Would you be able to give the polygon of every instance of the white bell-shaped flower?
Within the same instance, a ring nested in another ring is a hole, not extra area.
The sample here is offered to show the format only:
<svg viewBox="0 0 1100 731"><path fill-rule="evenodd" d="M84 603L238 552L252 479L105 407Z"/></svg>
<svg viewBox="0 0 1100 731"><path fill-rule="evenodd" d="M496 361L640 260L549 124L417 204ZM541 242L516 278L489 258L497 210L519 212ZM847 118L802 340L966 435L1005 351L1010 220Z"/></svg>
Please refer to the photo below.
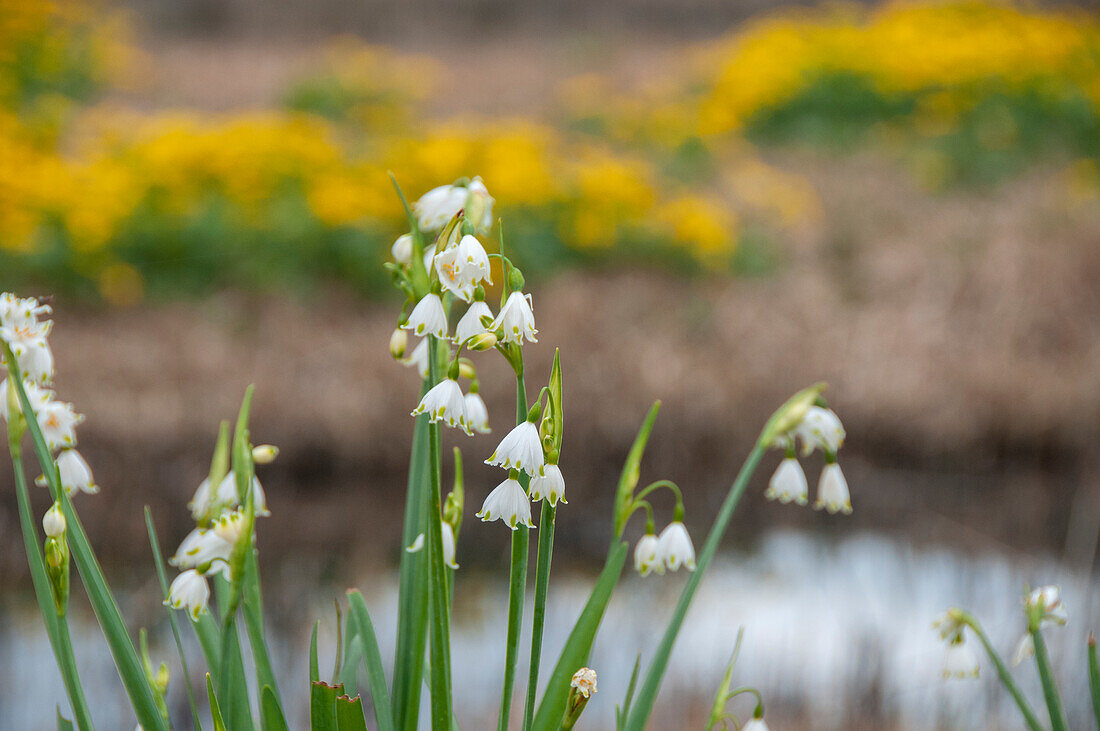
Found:
<svg viewBox="0 0 1100 731"><path fill-rule="evenodd" d="M967 644L963 635L959 633L949 641L946 647L943 663L942 674L944 678L966 679L977 678L979 674L980 664L977 656L972 647Z"/></svg>
<svg viewBox="0 0 1100 731"><path fill-rule="evenodd" d="M61 484L70 495L78 491L90 494L99 493L99 488L95 481L91 470L87 463L76 449L68 448L61 451L56 460L60 477Z"/></svg>
<svg viewBox="0 0 1100 731"><path fill-rule="evenodd" d="M32 410L36 414L53 399L53 394L51 390L42 388L31 382L24 380L23 385L31 405ZM9 409L9 404L16 407L20 413L18 397L13 390L9 392L9 379L4 379L0 384L0 414L6 422L10 418Z"/></svg>
<svg viewBox="0 0 1100 731"><path fill-rule="evenodd" d="M433 335L442 338L447 337L447 316L441 299L439 295L432 292L423 297L414 308L407 321L402 327L410 330L415 334L419 336Z"/></svg>
<svg viewBox="0 0 1100 731"><path fill-rule="evenodd" d="M769 731L768 727L763 718L758 718L754 717L741 727L741 731Z"/></svg>
<svg viewBox="0 0 1100 731"><path fill-rule="evenodd" d="M818 495L814 505L815 509L826 509L831 515L840 512L851 515L852 509L848 485L839 465L835 463L825 464L820 477L818 487Z"/></svg>
<svg viewBox="0 0 1100 731"><path fill-rule="evenodd" d="M662 576L665 570L665 566L659 555L660 542L658 537L651 533L646 533L636 544L634 555L635 570L643 577L648 576L652 571Z"/></svg>
<svg viewBox="0 0 1100 731"><path fill-rule="evenodd" d="M212 529L217 536L227 543L235 546L240 539L244 531L245 522L243 513L239 507L237 510L224 512L214 523Z"/></svg>
<svg viewBox="0 0 1100 731"><path fill-rule="evenodd" d="M487 327L482 323L481 318L486 317L493 319L493 315L488 305L484 301L475 300L470 305L466 312L456 324L454 343L461 344L473 337L489 331Z"/></svg>
<svg viewBox="0 0 1100 731"><path fill-rule="evenodd" d="M168 560L169 564L181 569L194 568L210 572L212 563L219 562L223 566L227 566L234 545L226 541L214 529L196 528L186 536L177 549L176 553Z"/></svg>
<svg viewBox="0 0 1100 731"><path fill-rule="evenodd" d="M28 344L21 354L17 357L20 369L25 378L35 383L44 385L52 382L54 374L54 357L47 341L43 339Z"/></svg>
<svg viewBox="0 0 1100 731"><path fill-rule="evenodd" d="M391 253L396 263L405 267L411 266L413 250L413 243L411 234L407 233L398 237L391 248Z"/></svg>
<svg viewBox="0 0 1100 731"><path fill-rule="evenodd" d="M84 420L83 415L76 413L71 403L51 400L41 405L36 414L40 429L47 444L51 450L75 446L76 442L75 427Z"/></svg>
<svg viewBox="0 0 1100 731"><path fill-rule="evenodd" d="M565 481L558 464L545 464L540 473L532 476L530 484L530 497L532 501L547 500L552 507L556 507L558 502L567 503L565 499Z"/></svg>
<svg viewBox="0 0 1100 731"><path fill-rule="evenodd" d="M515 427L504 437L485 463L500 466L506 469L524 470L530 476L536 475L545 462L542 444L536 425L529 421L525 421Z"/></svg>
<svg viewBox="0 0 1100 731"><path fill-rule="evenodd" d="M835 455L842 445L845 439L846 433L837 415L831 410L814 405L809 407L804 417L794 431L795 436L801 441L803 454L808 456L813 450L818 449L826 453Z"/></svg>
<svg viewBox="0 0 1100 731"><path fill-rule="evenodd" d="M432 233L440 231L453 216L465 207L469 191L465 186L445 185L433 189L424 194L412 207L417 217L418 225L421 231Z"/></svg>
<svg viewBox="0 0 1100 731"><path fill-rule="evenodd" d="M237 489L235 472L231 469L218 485L214 498L217 502L218 510L237 508L241 505ZM270 515L266 502L266 495L257 477L253 474L252 481L253 503L256 516L265 517ZM206 515L214 511L207 509Z"/></svg>
<svg viewBox="0 0 1100 731"><path fill-rule="evenodd" d="M472 435L465 409L465 400L460 387L456 380L449 378L445 378L426 393L416 408L410 413L414 417L422 413L428 414L431 422L443 421L447 426L461 428L467 435Z"/></svg>
<svg viewBox="0 0 1100 731"><path fill-rule="evenodd" d="M465 216L474 226L479 233L485 234L491 229L493 220L492 215L493 205L495 201L490 195L485 185L480 177L474 177L467 189L467 197L465 203Z"/></svg>
<svg viewBox="0 0 1100 731"><path fill-rule="evenodd" d="M408 366L416 368L418 373L422 379L428 377L429 365L429 342L427 338L423 338L418 344L401 362Z"/></svg>
<svg viewBox="0 0 1100 731"><path fill-rule="evenodd" d="M1041 611L1040 625L1047 624L1065 625L1068 619L1068 615L1062 601L1059 587L1052 585L1047 585L1032 590L1025 598L1025 607L1030 610L1036 608Z"/></svg>
<svg viewBox="0 0 1100 731"><path fill-rule="evenodd" d="M521 345L524 340L537 343L536 332L531 295L516 291L510 294L500 312L492 324L492 331L503 330L503 342L514 342Z"/></svg>
<svg viewBox="0 0 1100 731"><path fill-rule="evenodd" d="M695 553L693 545L685 525L679 521L672 521L662 532L660 536L657 551L659 560L671 571L676 571L682 564L690 571L694 571L696 567L695 560Z"/></svg>
<svg viewBox="0 0 1100 731"><path fill-rule="evenodd" d="M206 612L210 591L205 577L194 569L188 569L176 577L170 586L169 597L165 600L165 604L175 609L186 608L192 617L193 621L197 621L201 613Z"/></svg>
<svg viewBox="0 0 1100 731"><path fill-rule="evenodd" d="M521 525L530 528L534 527L531 521L531 504L527 494L516 479L509 477L497 486L486 498L481 509L476 515L484 522L500 520L514 531Z"/></svg>
<svg viewBox="0 0 1100 731"><path fill-rule="evenodd" d="M467 270L460 261L457 247L450 247L435 255L433 262L441 285L445 291L451 292L460 299L470 303L477 283L468 275Z"/></svg>
<svg viewBox="0 0 1100 731"><path fill-rule="evenodd" d="M764 494L767 499L776 500L785 504L793 501L799 505L806 505L808 501L808 484L806 476L798 460L791 456L782 460L772 477Z"/></svg>
<svg viewBox="0 0 1100 731"><path fill-rule="evenodd" d="M455 248L457 255L457 262L464 278L475 283L485 282L492 285L490 260L485 249L479 240L474 235L464 235L459 241Z"/></svg>
<svg viewBox="0 0 1100 731"><path fill-rule="evenodd" d="M464 398L465 413L467 422L471 430L484 434L490 433L489 418L487 407L484 401L478 392L473 391L466 394Z"/></svg>

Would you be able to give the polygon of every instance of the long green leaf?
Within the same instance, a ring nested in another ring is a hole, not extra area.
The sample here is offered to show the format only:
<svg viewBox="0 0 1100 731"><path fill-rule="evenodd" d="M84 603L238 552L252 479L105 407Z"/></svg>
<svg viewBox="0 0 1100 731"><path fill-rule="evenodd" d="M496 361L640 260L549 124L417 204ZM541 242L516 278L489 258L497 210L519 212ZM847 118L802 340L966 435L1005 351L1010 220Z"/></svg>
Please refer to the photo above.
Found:
<svg viewBox="0 0 1100 731"><path fill-rule="evenodd" d="M226 726L215 691L211 676L208 672L206 676L208 696L214 731L226 731Z"/></svg>
<svg viewBox="0 0 1100 731"><path fill-rule="evenodd" d="M58 731L73 731L74 727L72 721L64 718L59 707L56 708L57 717L56 719Z"/></svg>
<svg viewBox="0 0 1100 731"><path fill-rule="evenodd" d="M261 695L261 715L263 731L290 731L284 715L281 705L270 686L264 686Z"/></svg>
<svg viewBox="0 0 1100 731"><path fill-rule="evenodd" d="M352 698L346 695L337 698L335 702L337 731L367 731L365 716L362 700L359 696Z"/></svg>
<svg viewBox="0 0 1100 731"><path fill-rule="evenodd" d="M74 717L81 731L91 730L93 726L76 665L64 618L58 617L51 586L34 520L23 466L20 446L9 438L9 445L13 466L20 525L31 574L33 587L48 637L74 713ZM0 396L6 399L6 393Z"/></svg>
<svg viewBox="0 0 1100 731"><path fill-rule="evenodd" d="M17 362L6 343L1 343L9 369L9 378L18 395L35 450L52 497L59 502L68 526L67 533L72 555L82 579L90 603L96 615L113 656L121 679L140 723L148 731L155 729L167 731L167 723L157 709L155 693L148 683L139 657L126 628L121 613L77 514L66 491L61 488L57 467L39 426L18 370Z"/></svg>
<svg viewBox="0 0 1100 731"><path fill-rule="evenodd" d="M208 611L200 614L198 620L192 620L191 625L199 642L207 663L208 669L216 685L220 682L222 666L221 647L221 631L216 620L213 615L213 611Z"/></svg>
<svg viewBox="0 0 1100 731"><path fill-rule="evenodd" d="M421 683L420 678L423 666L427 633L427 574L423 565L427 552L410 553L402 550L400 567L397 636L394 664L393 697L395 727L401 731L416 731L419 712ZM415 420L406 497L405 516L402 537L402 548L411 545L417 536L426 532L426 509L428 485L428 415L419 415ZM425 381L421 393L422 397L429 387Z"/></svg>
<svg viewBox="0 0 1100 731"><path fill-rule="evenodd" d="M651 713L676 639L695 593L717 549L739 501L766 448L759 440L747 458L722 505L699 556L696 569L691 575L682 591L678 604L647 671L635 703L628 716L626 727L627 731L643 731Z"/></svg>
<svg viewBox="0 0 1100 731"><path fill-rule="evenodd" d="M196 700L190 677L189 667L184 650L175 611L170 608L166 607L169 620L180 661L192 717L192 723L197 731L202 729ZM150 508L146 504L144 511L146 526L162 596L167 600L169 593L169 587L166 570Z"/></svg>
<svg viewBox="0 0 1100 731"><path fill-rule="evenodd" d="M358 635L354 635L345 650L343 666L339 675L339 682L344 685L346 694L353 697L359 694L358 687L358 668L364 657L363 641Z"/></svg>
<svg viewBox="0 0 1100 731"><path fill-rule="evenodd" d="M1088 641L1088 669L1090 688L1093 708L1095 717L1098 727L1100 727L1100 663L1098 663L1095 637L1091 632Z"/></svg>
<svg viewBox="0 0 1100 731"><path fill-rule="evenodd" d="M510 563L509 595L504 676L498 719L498 731L507 731L509 720L518 654L518 643L525 596L529 545L529 529L521 526L512 532ZM528 403L523 372L517 372L516 377L517 403L516 410L516 423L521 424L526 420L528 413ZM524 472L520 472L519 481L525 492L529 491L530 477Z"/></svg>
<svg viewBox="0 0 1100 731"><path fill-rule="evenodd" d="M246 628L256 667L257 682L260 688L270 690L282 716L282 704L268 650L262 610L262 602L258 564L255 552L250 552L246 559L246 570L244 586L243 608ZM261 703L261 711L266 707Z"/></svg>
<svg viewBox="0 0 1100 731"><path fill-rule="evenodd" d="M309 653L309 675L311 683L315 683L319 681L318 642L318 634L320 623L318 620L315 624L311 634Z"/></svg>
<svg viewBox="0 0 1100 731"><path fill-rule="evenodd" d="M655 401L638 432L626 459L621 473L616 495L613 519L614 527L613 546L621 537L630 513L625 508L632 496L640 477L641 460L658 413L661 405L661 401Z"/></svg>
<svg viewBox="0 0 1100 731"><path fill-rule="evenodd" d="M641 656L639 654L636 658L633 668L628 686L622 706L616 706L616 727L617 731L622 731L632 703L638 677L639 673Z"/></svg>
<svg viewBox="0 0 1100 731"><path fill-rule="evenodd" d="M242 729L250 729L254 726L249 702L247 677L242 654L237 624L233 617L229 617L222 631L221 655L224 659L222 670L223 680L219 695L233 730Z"/></svg>
<svg viewBox="0 0 1100 731"><path fill-rule="evenodd" d="M337 731L336 714L336 697L342 693L342 686L334 686L318 681L311 684L310 718L312 731Z"/></svg>
<svg viewBox="0 0 1100 731"><path fill-rule="evenodd" d="M548 681L532 725L534 731L556 731L560 726L568 697L571 678L576 671L585 665L593 642L614 589L622 573L629 550L628 543L620 541L614 546L586 604L575 624Z"/></svg>
<svg viewBox="0 0 1100 731"><path fill-rule="evenodd" d="M376 723L379 731L393 731L393 720L391 702L388 694L382 661L375 633L364 598L358 590L349 590L347 594L350 610L355 621L358 638L362 644L371 694L376 718Z"/></svg>

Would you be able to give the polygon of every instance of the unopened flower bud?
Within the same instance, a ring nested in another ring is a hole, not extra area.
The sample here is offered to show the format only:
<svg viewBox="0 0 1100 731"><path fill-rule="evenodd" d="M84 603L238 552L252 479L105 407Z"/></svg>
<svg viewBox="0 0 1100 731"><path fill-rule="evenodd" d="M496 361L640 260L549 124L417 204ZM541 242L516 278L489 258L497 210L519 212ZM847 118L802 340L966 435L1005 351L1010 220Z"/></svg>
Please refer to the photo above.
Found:
<svg viewBox="0 0 1100 731"><path fill-rule="evenodd" d="M407 333L404 329L398 328L392 332L389 343L389 347L391 355L395 360L399 360L404 357L407 349L407 344L408 340Z"/></svg>
<svg viewBox="0 0 1100 731"><path fill-rule="evenodd" d="M519 268L511 267L509 274L508 283L509 287L512 292L520 292L524 289L525 279Z"/></svg>
<svg viewBox="0 0 1100 731"><path fill-rule="evenodd" d="M459 373L460 377L472 380L477 378L476 370L470 361L460 360L459 365Z"/></svg>
<svg viewBox="0 0 1100 731"><path fill-rule="evenodd" d="M166 663L161 663L154 678L154 682L162 695L167 691L170 678L170 672Z"/></svg>
<svg viewBox="0 0 1100 731"><path fill-rule="evenodd" d="M467 346L469 350L476 351L484 351L495 347L498 341L496 335L490 332L486 332L474 337L469 341Z"/></svg>
<svg viewBox="0 0 1100 731"><path fill-rule="evenodd" d="M58 538L64 535L67 528L67 523L65 518L60 509L60 505L56 501L45 514L43 520L43 528L46 535L51 538Z"/></svg>
<svg viewBox="0 0 1100 731"><path fill-rule="evenodd" d="M44 548L45 560L49 568L55 570L61 567L64 562L64 552L58 540L54 538L50 538L45 541Z"/></svg>
<svg viewBox="0 0 1100 731"><path fill-rule="evenodd" d="M252 452L253 462L259 465L264 465L272 463L277 457L279 453L279 449L276 445L264 444L253 448Z"/></svg>

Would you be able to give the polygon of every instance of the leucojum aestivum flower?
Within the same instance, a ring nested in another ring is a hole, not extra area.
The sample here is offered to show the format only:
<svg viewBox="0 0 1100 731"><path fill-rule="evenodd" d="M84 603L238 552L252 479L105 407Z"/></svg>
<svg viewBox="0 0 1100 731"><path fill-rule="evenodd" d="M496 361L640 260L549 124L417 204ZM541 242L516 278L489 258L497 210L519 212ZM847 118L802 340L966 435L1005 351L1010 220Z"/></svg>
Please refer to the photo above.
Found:
<svg viewBox="0 0 1100 731"><path fill-rule="evenodd" d="M846 433L816 384L795 394L767 420L698 550L685 521L692 494L664 478L639 487L643 456L660 404L649 409L627 457L614 493L607 556L586 603L562 647L544 648L543 636L556 520L572 518L566 494L564 372L558 351L545 382L530 390L524 350L542 346L535 302L522 271L507 255L500 226L492 240L494 201L483 181L473 177L435 188L410 205L394 181L410 230L395 241L387 271L404 301L386 348L420 383L420 396L408 406L413 434L403 523L393 661L384 661L366 602L359 590L348 590L333 677L320 677L316 631L311 645L309 698L311 725L314 729L364 730L370 714L379 731L412 731L425 723L436 731L457 729L450 633L452 593L458 591L463 540L469 532L503 530L510 541L509 587L497 728L545 731L574 728L597 691L597 670L586 666L602 619L631 554L640 576L686 572L677 606L644 668L638 658L627 698L616 710L616 729L642 731L651 717L673 647L694 596L757 466L770 449L784 453L764 495L785 503L808 504L808 484L795 450L823 452L825 460L814 505L832 514L852 512L848 486L836 460ZM250 441L251 388L247 390L234 423L220 423L209 468L186 501L193 527L165 561L150 514L145 519L162 599L171 623L194 728L289 729L269 648L261 598L259 552L263 520L278 504L278 495L267 496L256 470L277 459L278 449ZM154 668L143 634L136 648L74 507L78 495L100 492L87 461L77 451L76 427L83 420L71 404L55 399L48 305L5 293L0 301L0 343L7 372L3 405L15 473L20 522L39 609L64 682L75 727L90 730L94 706L85 699L67 623L71 564L76 565L141 729L169 729L172 725L167 701L168 667ZM763 698L753 687L730 688L737 648L715 700L708 728L766 729ZM501 358L516 385L514 417L492 414L480 394L479 366L486 358ZM480 522L464 527L467 491L462 466L464 439L489 434L496 447L477 446L479 459L500 470L494 484L471 486ZM22 443L28 434L53 503L41 518L45 539L40 539L23 470ZM181 635L194 633L206 668L206 687L194 689ZM756 701L744 723L728 705L749 694ZM451 444L453 484L444 492L444 439ZM557 652L549 678L539 678L543 651ZM534 554L533 606L526 608L530 554ZM520 626L530 613L530 644L520 647ZM1036 624L1057 615L1048 596ZM357 690L364 671L370 712ZM242 648L237 624L243 621L249 652ZM967 671L970 659L961 656L950 667ZM421 718L421 693L427 693L427 718ZM1036 636L1032 652L1042 658L1044 649ZM630 523L636 513L645 514L644 526ZM664 513L657 498L668 499L672 512ZM951 635L962 642L962 624Z"/></svg>

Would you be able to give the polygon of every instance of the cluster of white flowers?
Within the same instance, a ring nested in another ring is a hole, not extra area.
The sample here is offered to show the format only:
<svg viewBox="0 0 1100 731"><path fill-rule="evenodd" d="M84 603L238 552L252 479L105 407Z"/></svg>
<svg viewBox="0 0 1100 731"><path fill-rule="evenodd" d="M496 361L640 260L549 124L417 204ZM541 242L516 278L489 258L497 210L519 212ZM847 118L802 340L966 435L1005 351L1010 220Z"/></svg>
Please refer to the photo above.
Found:
<svg viewBox="0 0 1100 731"><path fill-rule="evenodd" d="M209 477L202 480L188 506L197 525L183 540L168 562L182 571L171 584L165 604L177 609L186 608L195 621L207 609L210 592L206 576L220 573L229 578L230 560L235 546L242 537L246 517L238 494L235 471L230 470L213 488ZM269 517L265 493L258 479L253 475L251 486L255 516ZM271 445L263 445L254 449L254 462L258 464L270 463L279 450Z"/></svg>
<svg viewBox="0 0 1100 731"><path fill-rule="evenodd" d="M832 514L839 512L849 515L852 511L848 485L839 465L836 460L837 454L845 439L845 431L837 415L829 409L811 405L800 422L789 434L781 436L777 441L777 445L786 449L787 454L770 479L764 495L769 499L801 505L808 504L808 481L800 463L795 456L796 441L801 443L803 456L807 456L816 449L824 453L826 461L818 482L818 495L813 507L823 509Z"/></svg>
<svg viewBox="0 0 1100 731"><path fill-rule="evenodd" d="M51 451L57 452L56 459L61 484L70 496L76 492L95 493L99 491L89 465L77 450L76 426L84 420L83 415L77 413L71 403L56 400L50 387L54 377L54 359L48 341L53 321L39 319L52 311L32 298L21 298L8 292L0 296L0 339L7 344L16 361L17 368L43 437ZM14 385L5 378L0 386L0 414L8 421L20 413L21 407ZM47 485L45 476L37 478L38 485Z"/></svg>
<svg viewBox="0 0 1100 731"><path fill-rule="evenodd" d="M508 293L496 315L485 300L485 285L493 285L490 257L477 235L491 230L493 201L480 177L466 183L441 186L426 193L413 206L420 232L436 238L432 244L425 243L424 266L433 287L415 303L407 318L390 339L391 354L426 378L429 370L429 336L473 350L478 338L488 338L487 349L498 343L520 345L537 340L532 298L519 287ZM484 521L500 520L514 530L522 526L531 527L531 501L546 500L553 506L565 501L565 480L556 462L548 463L535 415L508 432L486 462L509 470L509 476L490 492L477 515ZM450 368L443 379L426 392L411 415L427 414L431 423L440 422L469 434L490 432L488 413L475 376L467 393L463 393L458 369ZM407 273L413 266L414 239L411 232L398 238L391 249L396 266ZM445 299L447 295L468 305L451 332ZM455 567L453 528L444 522L444 546L447 564ZM410 351L403 329L422 338ZM531 478L528 492L518 480L521 470ZM423 534L407 550L418 550L423 544ZM462 211L466 232L453 220Z"/></svg>
<svg viewBox="0 0 1100 731"><path fill-rule="evenodd" d="M663 575L666 569L676 572L683 564L690 572L695 570L695 552L689 533L681 520L674 520L663 530L659 536L649 531L639 539L635 547L634 558L635 570L643 577L653 573Z"/></svg>

